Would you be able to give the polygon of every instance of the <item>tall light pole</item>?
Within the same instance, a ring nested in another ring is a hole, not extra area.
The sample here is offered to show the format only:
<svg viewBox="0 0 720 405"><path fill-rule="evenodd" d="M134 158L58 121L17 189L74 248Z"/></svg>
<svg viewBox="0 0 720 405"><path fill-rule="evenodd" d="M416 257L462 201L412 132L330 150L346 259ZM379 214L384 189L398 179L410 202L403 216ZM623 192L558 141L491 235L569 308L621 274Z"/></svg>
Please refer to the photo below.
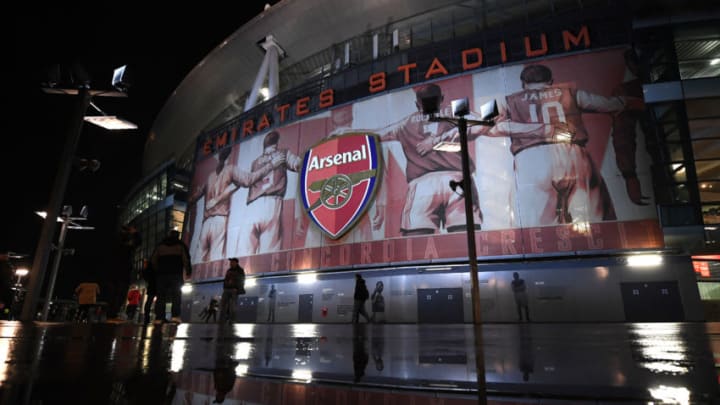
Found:
<svg viewBox="0 0 720 405"><path fill-rule="evenodd" d="M486 389L483 342L481 325L482 323L479 286L473 203L474 202L472 177L470 169L470 161L467 136L468 124L488 126L494 126L493 118L497 115L497 108L494 101L481 106L483 120L468 120L464 117L469 113L469 104L468 99L455 100L451 102L453 117L447 117L437 116L442 95L435 95L421 100L423 113L429 116L430 121L442 121L450 123L457 127L459 135L459 145L455 142L442 141L433 148L440 151L455 152L461 152L462 173L463 177L461 184L451 181L449 185L454 191L458 185L462 187L465 210L469 268L471 283L471 292L473 323L475 331L475 341L476 367L478 390L478 404L486 404Z"/></svg>
<svg viewBox="0 0 720 405"><path fill-rule="evenodd" d="M52 238L55 231L56 219L59 215L72 166L73 159L82 130L85 114L91 100L90 90L88 86L80 86L75 97L75 107L61 156L59 166L51 193L50 201L47 208L47 215L45 219L35 253L26 295L24 300L21 321L34 321L37 303L43 283L52 244Z"/></svg>
<svg viewBox="0 0 720 405"><path fill-rule="evenodd" d="M75 108L73 112L60 159L58 168L47 209L47 215L45 219L35 253L26 295L23 304L21 316L22 321L34 321L38 301L43 284L56 225L56 219L59 215L71 170L74 157L82 130L86 112L93 96L118 97L124 97L128 96L122 91L110 91L90 90L89 81L86 81L73 88L59 88L53 87L43 88L43 91L49 94L75 95Z"/></svg>
<svg viewBox="0 0 720 405"><path fill-rule="evenodd" d="M54 259L51 275L48 284L47 292L42 311L41 318L42 321L47 321L49 311L53 297L54 287L62 257L66 252L64 245L68 229L94 230L94 227L84 226L79 225L74 221L82 221L86 220L87 211L85 206L81 211L81 217L70 217L72 208L70 207L70 212L64 212L62 217L59 218L62 222L60 234L56 248L56 253Z"/></svg>

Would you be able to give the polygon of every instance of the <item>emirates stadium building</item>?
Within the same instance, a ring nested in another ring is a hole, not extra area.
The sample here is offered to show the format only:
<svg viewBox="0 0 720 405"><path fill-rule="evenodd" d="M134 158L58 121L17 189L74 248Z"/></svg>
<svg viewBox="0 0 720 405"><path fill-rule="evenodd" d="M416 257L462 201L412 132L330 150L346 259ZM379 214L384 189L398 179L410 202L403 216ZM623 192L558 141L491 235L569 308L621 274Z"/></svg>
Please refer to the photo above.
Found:
<svg viewBox="0 0 720 405"><path fill-rule="evenodd" d="M183 320L194 322L213 297L220 297L229 258L237 258L247 275L235 318L241 322L350 322L357 274L365 279L371 296L366 310L374 321L419 323L472 322L474 297L478 299L483 322L514 322L521 316L537 322L698 321L715 317L720 296L717 269L720 217L720 40L720 10L643 1L621 6L612 1L528 0L519 1L385 0L371 1L281 0L240 28L205 57L180 84L155 121L144 155L144 178L129 196L122 223L135 225L144 236L135 256L138 268L169 228L180 229L192 255L192 287L183 294ZM468 257L474 236L477 265ZM466 146L469 158L465 163L459 150Z"/></svg>

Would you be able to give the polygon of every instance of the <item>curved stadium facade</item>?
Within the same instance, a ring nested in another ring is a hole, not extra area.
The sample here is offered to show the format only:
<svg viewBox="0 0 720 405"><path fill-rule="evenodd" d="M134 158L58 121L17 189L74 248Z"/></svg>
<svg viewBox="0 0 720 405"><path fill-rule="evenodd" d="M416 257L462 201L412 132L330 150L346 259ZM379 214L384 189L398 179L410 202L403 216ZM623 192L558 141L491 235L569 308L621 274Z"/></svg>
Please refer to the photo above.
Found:
<svg viewBox="0 0 720 405"><path fill-rule="evenodd" d="M237 257L249 276L236 316L240 322L350 322L356 273L362 274L376 299L367 309L385 322L470 322L473 318L465 218L474 217L482 320L489 322L515 321L518 317L512 285L514 272L524 279L532 321L696 321L712 315L716 243L718 170L720 39L717 10L703 13L669 9L649 16L641 3L623 10L607 2L531 1L407 1L349 2L305 0L279 2L239 29L198 64L170 98L155 123L145 154L145 178L131 195L123 222L135 224L146 238L135 256L139 264L169 227L181 228L191 250L194 289L184 297L183 318L191 321L221 289L228 258ZM474 197L471 213L465 211L462 189L448 184L463 181L459 153L439 150L458 141L455 125L423 114L420 107L435 96L439 117L453 117L452 101L468 99L468 119L483 119L482 105L495 101L500 114L493 127L470 126L468 147ZM267 98L260 96L262 86L270 89Z"/></svg>

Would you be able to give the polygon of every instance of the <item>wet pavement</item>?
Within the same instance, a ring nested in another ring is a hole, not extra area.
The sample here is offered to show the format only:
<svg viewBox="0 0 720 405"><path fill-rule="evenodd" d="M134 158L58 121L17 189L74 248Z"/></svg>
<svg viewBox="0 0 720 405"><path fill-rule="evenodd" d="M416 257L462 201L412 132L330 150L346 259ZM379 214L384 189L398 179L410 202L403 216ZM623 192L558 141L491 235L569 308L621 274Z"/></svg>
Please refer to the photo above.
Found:
<svg viewBox="0 0 720 405"><path fill-rule="evenodd" d="M688 323L603 324L494 324L482 326L483 357L476 357L475 330L472 325L239 324L226 326L195 324L141 326L129 324L75 324L3 322L0 326L0 399L3 404L204 404L225 398L223 404L473 404L484 394L490 404L720 403L716 358L720 358L720 324ZM483 364L487 393L478 393L477 364Z"/></svg>

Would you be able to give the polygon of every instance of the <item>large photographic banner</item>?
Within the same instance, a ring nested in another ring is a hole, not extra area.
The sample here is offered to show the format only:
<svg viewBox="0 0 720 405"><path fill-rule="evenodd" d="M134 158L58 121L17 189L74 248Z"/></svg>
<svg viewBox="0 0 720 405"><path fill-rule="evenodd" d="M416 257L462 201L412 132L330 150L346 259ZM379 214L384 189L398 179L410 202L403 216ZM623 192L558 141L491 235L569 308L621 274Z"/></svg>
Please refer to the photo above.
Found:
<svg viewBox="0 0 720 405"><path fill-rule="evenodd" d="M467 257L466 217L461 187L453 191L448 183L462 180L460 153L433 150L439 142L457 140L457 130L450 123L432 122L419 111L418 97L439 96L441 114L449 117L451 100L468 97L472 111L488 100L497 100L501 114L494 127L471 126L468 133L474 185L477 250L480 257L662 247L663 239L656 215L643 129L644 114L639 80L634 76L633 55L621 48L509 66L418 85L324 111L303 120L257 134L197 162L192 188L189 230L195 281L223 276L228 257L238 257L248 274ZM331 137L353 132L379 136L383 163L374 202L351 230L335 241L325 236L308 217L299 195L299 183L305 151Z"/></svg>

